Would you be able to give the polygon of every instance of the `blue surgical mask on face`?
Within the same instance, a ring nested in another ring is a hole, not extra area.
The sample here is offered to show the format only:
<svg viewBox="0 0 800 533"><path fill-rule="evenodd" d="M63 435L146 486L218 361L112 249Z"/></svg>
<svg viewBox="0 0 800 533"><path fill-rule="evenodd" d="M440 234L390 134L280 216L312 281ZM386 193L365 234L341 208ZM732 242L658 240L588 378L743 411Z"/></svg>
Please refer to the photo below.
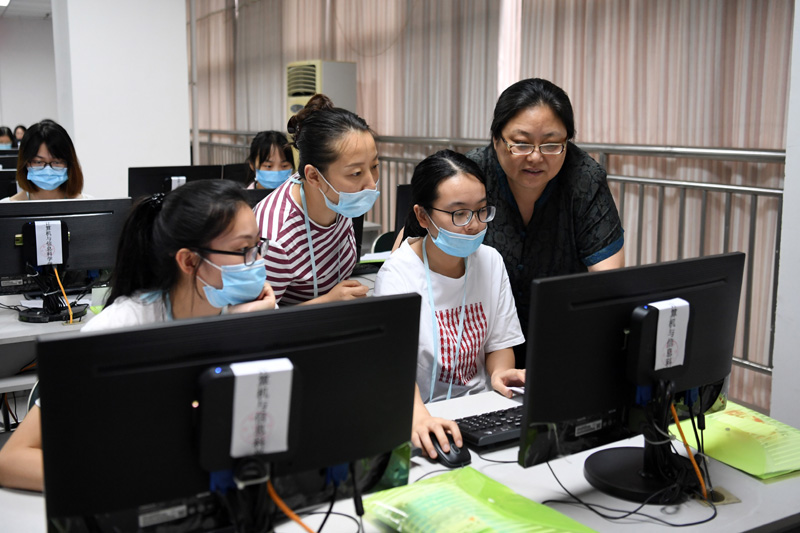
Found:
<svg viewBox="0 0 800 533"><path fill-rule="evenodd" d="M293 174L291 169L286 170L276 171L258 170L256 173L256 180L264 189L274 189L281 185Z"/></svg>
<svg viewBox="0 0 800 533"><path fill-rule="evenodd" d="M482 231L474 235L456 233L440 228L433 222L429 214L428 216L430 221L438 231L438 236L432 241L436 246L445 253L452 256L463 258L467 257L478 250L484 239L486 232L486 228Z"/></svg>
<svg viewBox="0 0 800 533"><path fill-rule="evenodd" d="M217 265L207 259L203 258L204 261L221 271L223 286L220 290L212 286L197 276L204 285L203 289L207 300L213 307L221 308L227 305L236 305L254 301L261 294L266 278L265 260L263 258L256 261L251 265L247 266L243 264L229 265Z"/></svg>
<svg viewBox="0 0 800 533"><path fill-rule="evenodd" d="M32 182L41 189L50 191L54 190L67 181L68 177L68 168L58 169L54 169L49 166L45 166L43 169L37 169L27 168L27 179Z"/></svg>
<svg viewBox="0 0 800 533"><path fill-rule="evenodd" d="M325 194L320 190L323 195L327 207L333 211L347 218L355 218L363 215L371 209L380 194L377 182L375 189L365 189L355 193L339 192L329 183L318 169L316 169L323 181L335 192L339 195L339 201L337 205L331 202Z"/></svg>
<svg viewBox="0 0 800 533"><path fill-rule="evenodd" d="M10 150L12 147L13 146L9 143L0 143L0 149L5 150Z"/></svg>

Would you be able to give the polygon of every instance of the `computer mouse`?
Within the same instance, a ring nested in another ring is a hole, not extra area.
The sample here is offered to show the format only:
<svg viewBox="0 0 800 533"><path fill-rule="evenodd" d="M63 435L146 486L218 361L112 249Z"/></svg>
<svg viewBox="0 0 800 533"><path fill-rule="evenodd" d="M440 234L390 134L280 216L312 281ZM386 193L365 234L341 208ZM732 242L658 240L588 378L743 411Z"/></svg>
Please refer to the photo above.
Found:
<svg viewBox="0 0 800 533"><path fill-rule="evenodd" d="M465 466L471 464L471 455L469 451L466 447L459 448L455 443L452 434L447 434L451 451L447 453L443 452L438 439L434 433L430 433L430 437L437 454L436 461L449 468L455 468Z"/></svg>

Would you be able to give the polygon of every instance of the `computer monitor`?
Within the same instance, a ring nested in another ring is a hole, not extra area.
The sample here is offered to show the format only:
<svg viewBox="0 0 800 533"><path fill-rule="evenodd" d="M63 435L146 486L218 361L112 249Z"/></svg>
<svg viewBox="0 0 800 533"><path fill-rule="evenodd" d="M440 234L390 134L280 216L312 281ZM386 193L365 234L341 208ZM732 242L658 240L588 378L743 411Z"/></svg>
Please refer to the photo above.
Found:
<svg viewBox="0 0 800 533"><path fill-rule="evenodd" d="M410 439L416 366L420 299L416 294L370 298L355 301L166 323L143 328L120 329L107 332L40 337L37 344L41 390L46 506L49 519L112 512L152 503L178 500L209 491L209 473L201 466L200 421L209 417L230 428L230 408L226 414L220 402L192 407L201 396L200 378L212 369L238 362L288 358L293 366L288 433L288 451L259 456L272 464L272 475L280 475L344 463L387 452ZM226 431L214 431L223 439Z"/></svg>
<svg viewBox="0 0 800 533"><path fill-rule="evenodd" d="M244 189L244 192L248 200L248 203L252 209L253 208L268 195L275 189Z"/></svg>
<svg viewBox="0 0 800 533"><path fill-rule="evenodd" d="M6 170L11 169L16 170L18 157L15 150L7 150L3 151L0 151L0 168Z"/></svg>
<svg viewBox="0 0 800 533"><path fill-rule="evenodd" d="M183 183L190 181L209 179L222 179L222 165L203 165L201 166L174 166L152 167L129 167L128 172L128 196L134 199L144 196L148 196L158 193L166 193Z"/></svg>
<svg viewBox="0 0 800 533"><path fill-rule="evenodd" d="M222 166L222 179L234 180L245 185L249 185L248 180L248 163L236 163L234 164L227 164Z"/></svg>
<svg viewBox="0 0 800 533"><path fill-rule="evenodd" d="M6 169L0 169L0 199L12 196L18 192L16 178L16 169L4 170Z"/></svg>
<svg viewBox="0 0 800 533"><path fill-rule="evenodd" d="M41 291L41 285L28 275L33 272L27 265L36 261L31 259L31 245L26 246L22 235L34 226L37 221L60 221L67 231L66 259L59 269L59 275L65 290L85 288L105 269L114 268L118 239L131 206L130 198L117 199L61 200L10 202L0 203L0 294L17 294L29 291ZM39 322L60 319L54 315L40 316L37 311L29 310L20 315L21 320ZM42 279L55 285L49 288L60 293L57 283L45 267L32 265Z"/></svg>
<svg viewBox="0 0 800 533"><path fill-rule="evenodd" d="M742 281L745 254L733 253L614 270L538 279L532 282L531 302L527 341L526 381L519 458L520 465L530 466L564 453L572 453L618 440L626 435L631 421L629 415L636 406L635 395L646 398L652 384L658 391L658 380L672 383L669 394L719 384L730 374ZM679 297L688 303L688 320L683 365L653 371L656 355L651 304ZM587 461L587 479L602 490L609 490L613 482L599 479L606 475L591 471L593 462ZM637 498L634 489L618 496L641 501L654 492L652 486L647 484ZM634 469L642 471L642 452L638 449L637 462ZM607 461L606 467L623 471L625 466ZM705 400L703 410L711 406L710 400Z"/></svg>

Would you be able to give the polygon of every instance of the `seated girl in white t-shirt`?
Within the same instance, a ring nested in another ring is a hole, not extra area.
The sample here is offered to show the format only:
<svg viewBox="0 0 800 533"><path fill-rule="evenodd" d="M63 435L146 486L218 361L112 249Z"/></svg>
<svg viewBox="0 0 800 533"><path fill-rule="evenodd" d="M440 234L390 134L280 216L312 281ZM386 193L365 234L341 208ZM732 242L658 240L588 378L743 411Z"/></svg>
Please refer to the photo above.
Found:
<svg viewBox="0 0 800 533"><path fill-rule="evenodd" d="M422 298L419 334L417 381L411 443L424 449L431 458L436 455L430 436L433 432L446 453L450 450L446 432L452 433L457 446L464 445L456 422L430 416L425 403L494 389L510 398L511 393L507 387L524 384L525 372L514 368L513 347L524 342L508 278L502 258L495 249L481 244L488 223L494 216L494 207L487 205L484 175L476 164L461 154L445 149L417 164L412 179L412 210L409 214L404 231L407 238L385 263L377 275L375 295L418 293Z"/></svg>
<svg viewBox="0 0 800 533"><path fill-rule="evenodd" d="M99 331L127 326L145 325L173 320L271 309L275 309L275 297L266 279L263 255L267 245L261 238L255 218L238 183L224 180L208 180L189 183L167 194L158 194L144 200L134 206L126 221L119 244L111 291L104 310L84 327L82 331ZM0 452L0 486L43 491L43 466L41 448L40 407L34 406Z"/></svg>

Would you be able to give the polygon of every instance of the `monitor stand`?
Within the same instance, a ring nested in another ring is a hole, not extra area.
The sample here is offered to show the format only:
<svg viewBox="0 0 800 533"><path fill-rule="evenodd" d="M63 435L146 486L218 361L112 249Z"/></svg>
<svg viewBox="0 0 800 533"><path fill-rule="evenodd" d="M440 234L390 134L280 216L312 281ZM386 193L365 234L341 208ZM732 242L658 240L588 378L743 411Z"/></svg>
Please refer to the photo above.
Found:
<svg viewBox="0 0 800 533"><path fill-rule="evenodd" d="M674 382L660 380L656 388L656 393L646 407L650 412L648 424L643 427L644 447L624 447L604 449L589 455L584 464L584 475L591 485L604 493L634 502L658 504L670 504L684 501L687 493L695 489L699 490L699 485L690 460L674 451L669 435L669 414L675 387Z"/></svg>
<svg viewBox="0 0 800 533"><path fill-rule="evenodd" d="M610 448L596 452L589 456L584 463L584 475L590 484L602 492L618 498L641 503L646 502L656 504L678 503L686 499L682 489L676 486L674 490L664 490L676 485L676 480L664 476L656 458L655 450L647 449L662 446L669 448L670 444L660 444L656 445L646 444L644 448L629 447ZM692 469L690 461L669 449L663 451L673 455L671 461L685 462L687 468ZM652 497L660 491L664 491L659 496Z"/></svg>
<svg viewBox="0 0 800 533"><path fill-rule="evenodd" d="M29 309L21 309L19 312L19 321L33 323L44 323L61 321L62 322L69 322L70 318L69 310L66 308L53 312L49 312L41 308L31 308ZM72 310L72 316L73 320L82 317L87 314L88 304L71 304Z"/></svg>

